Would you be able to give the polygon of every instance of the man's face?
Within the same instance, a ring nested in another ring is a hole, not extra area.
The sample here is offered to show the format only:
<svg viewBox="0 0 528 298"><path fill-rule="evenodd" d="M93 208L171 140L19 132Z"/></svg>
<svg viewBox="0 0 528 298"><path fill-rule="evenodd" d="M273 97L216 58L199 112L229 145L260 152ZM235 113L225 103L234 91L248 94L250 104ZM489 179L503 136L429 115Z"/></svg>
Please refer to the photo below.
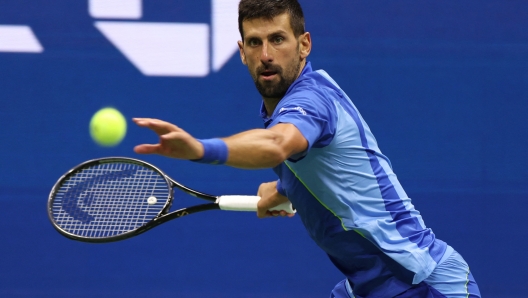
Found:
<svg viewBox="0 0 528 298"><path fill-rule="evenodd" d="M306 56L302 50L303 45L301 41L305 35L296 38L290 25L290 19L289 14L285 13L270 19L261 18L243 21L244 42L239 42L239 46L242 62L247 65L250 73L255 83L257 89L264 99L281 99L285 94L291 84L296 80L300 73L301 66L304 66Z"/></svg>

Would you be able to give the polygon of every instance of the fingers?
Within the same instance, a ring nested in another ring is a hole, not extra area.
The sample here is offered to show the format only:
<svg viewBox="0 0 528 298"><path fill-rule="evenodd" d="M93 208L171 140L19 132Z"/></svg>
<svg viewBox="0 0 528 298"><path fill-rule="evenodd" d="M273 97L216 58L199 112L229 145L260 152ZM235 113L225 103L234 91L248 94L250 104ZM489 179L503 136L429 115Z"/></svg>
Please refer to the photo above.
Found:
<svg viewBox="0 0 528 298"><path fill-rule="evenodd" d="M150 129L156 133L160 137L159 144L142 144L135 147L134 152L141 154L157 154L170 157L182 159L199 159L203 154L203 147L199 141L198 141L182 129L171 123L157 119L151 118L132 118L133 122L138 126Z"/></svg>
<svg viewBox="0 0 528 298"><path fill-rule="evenodd" d="M282 217L286 217L290 218L295 216L295 213L288 213L284 211L271 211L267 210L263 212L265 213L259 215L258 211L256 215L260 218L276 217L280 216Z"/></svg>
<svg viewBox="0 0 528 298"><path fill-rule="evenodd" d="M287 198L279 194L276 189L276 182L272 182L268 183L262 183L259 188L256 194L262 198L257 204L257 215L259 218L274 217L280 216L283 217L292 217L296 214L292 213L290 214L283 210L276 210L270 211L270 209L284 203Z"/></svg>
<svg viewBox="0 0 528 298"><path fill-rule="evenodd" d="M263 208L259 206L257 208L257 217L259 218L263 218L270 217L272 216L271 212L266 209L268 208Z"/></svg>
<svg viewBox="0 0 528 298"><path fill-rule="evenodd" d="M159 144L141 144L143 145L138 145L134 147L134 152L140 154L158 154L159 150Z"/></svg>
<svg viewBox="0 0 528 298"><path fill-rule="evenodd" d="M171 132L177 131L181 131L181 129L177 126L171 123L157 119L149 118L133 118L132 120L139 126L151 129L159 135L163 135L168 133Z"/></svg>
<svg viewBox="0 0 528 298"><path fill-rule="evenodd" d="M267 211L267 215L268 214L271 216L275 217L279 216L284 217L291 217L295 216L295 213L289 213L283 210L279 211Z"/></svg>
<svg viewBox="0 0 528 298"><path fill-rule="evenodd" d="M262 218L273 216L271 212L267 210L272 207L273 202L270 203L271 199L269 193L269 184L271 183L262 183L259 187L257 193L258 196L262 198L257 202L257 217Z"/></svg>
<svg viewBox="0 0 528 298"><path fill-rule="evenodd" d="M184 139L184 138L188 135L181 132L171 131L173 132L170 132L160 135L160 139L164 141L176 141Z"/></svg>

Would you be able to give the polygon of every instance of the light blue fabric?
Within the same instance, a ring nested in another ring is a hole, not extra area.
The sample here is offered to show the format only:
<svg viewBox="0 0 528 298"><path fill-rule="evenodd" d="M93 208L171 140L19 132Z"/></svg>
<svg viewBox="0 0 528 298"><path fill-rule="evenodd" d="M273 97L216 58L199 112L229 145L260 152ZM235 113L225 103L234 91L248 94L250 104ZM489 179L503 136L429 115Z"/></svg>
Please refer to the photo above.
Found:
<svg viewBox="0 0 528 298"><path fill-rule="evenodd" d="M481 296L479 289L471 273L468 265L461 255L452 248L449 245L444 256L430 276L425 279L424 282L446 297L458 298L480 298Z"/></svg>
<svg viewBox="0 0 528 298"><path fill-rule="evenodd" d="M285 162L287 169L277 170L281 179L283 189L294 205L305 204L321 204L338 219L343 231L354 230L373 243L384 253L408 270L414 273L412 283L416 284L422 281L433 271L445 251L446 243L436 239L433 232L426 227L419 212L415 209L393 171L389 160L381 151L372 132L352 102L340 87L323 71L313 71L308 63L297 81L292 85L269 119L265 119L268 128L280 123L292 123L297 127L309 143L309 149ZM325 229L319 218L311 218L309 207L298 209L305 225L313 237L318 238L325 237L328 233L316 229ZM313 198L307 198L305 191L299 191L299 181L308 191Z"/></svg>
<svg viewBox="0 0 528 298"><path fill-rule="evenodd" d="M467 264L464 260L461 255L456 252L452 247L448 246L444 255L435 269L428 278L404 292L398 294L396 297L407 298L480 298L481 296L479 289L471 273ZM350 285L349 281L346 279L338 283L332 291L330 297L333 298L347 298L356 297ZM392 297L390 296L379 296L382 297ZM378 297L376 294L372 297Z"/></svg>

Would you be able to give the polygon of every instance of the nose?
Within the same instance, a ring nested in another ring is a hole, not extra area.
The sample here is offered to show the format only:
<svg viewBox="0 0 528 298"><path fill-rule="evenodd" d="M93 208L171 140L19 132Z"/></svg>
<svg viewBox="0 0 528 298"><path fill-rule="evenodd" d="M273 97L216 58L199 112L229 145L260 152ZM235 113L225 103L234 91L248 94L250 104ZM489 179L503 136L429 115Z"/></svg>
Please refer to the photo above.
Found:
<svg viewBox="0 0 528 298"><path fill-rule="evenodd" d="M260 58L262 63L266 64L272 62L273 62L273 57L272 52L273 48L269 46L268 42L263 42L262 47L261 58Z"/></svg>

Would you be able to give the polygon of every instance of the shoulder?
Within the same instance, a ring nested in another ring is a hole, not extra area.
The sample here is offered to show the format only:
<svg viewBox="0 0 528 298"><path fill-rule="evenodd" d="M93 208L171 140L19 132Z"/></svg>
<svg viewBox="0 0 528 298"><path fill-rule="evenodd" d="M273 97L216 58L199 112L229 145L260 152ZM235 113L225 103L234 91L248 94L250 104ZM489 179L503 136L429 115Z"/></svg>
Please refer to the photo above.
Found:
<svg viewBox="0 0 528 298"><path fill-rule="evenodd" d="M335 106L334 102L340 97L339 90L329 83L330 82L318 73L320 72L311 72L300 77L290 88L287 93L277 106L275 111L279 113L285 110L296 109L301 113L311 111L316 112L316 114L335 111Z"/></svg>

